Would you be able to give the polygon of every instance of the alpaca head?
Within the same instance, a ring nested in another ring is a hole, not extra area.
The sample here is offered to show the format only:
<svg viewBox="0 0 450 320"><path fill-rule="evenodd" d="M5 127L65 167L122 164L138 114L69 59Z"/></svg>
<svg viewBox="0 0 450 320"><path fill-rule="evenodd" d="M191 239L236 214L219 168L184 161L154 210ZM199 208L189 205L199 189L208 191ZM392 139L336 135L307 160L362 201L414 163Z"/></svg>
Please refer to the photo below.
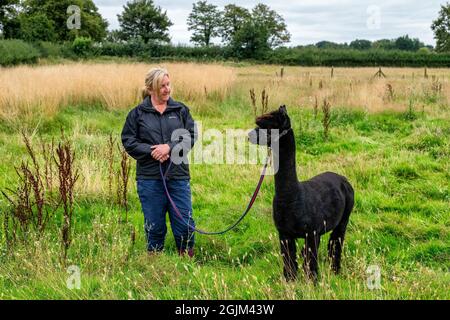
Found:
<svg viewBox="0 0 450 320"><path fill-rule="evenodd" d="M291 129L291 125L289 115L288 117L286 106L284 105L279 108L279 109L261 116L256 119L256 123L257 127L249 133L249 139L251 143L256 144L262 145L266 145L270 146L271 140L271 136L274 131L272 130L278 130L277 133L281 134L287 130Z"/></svg>

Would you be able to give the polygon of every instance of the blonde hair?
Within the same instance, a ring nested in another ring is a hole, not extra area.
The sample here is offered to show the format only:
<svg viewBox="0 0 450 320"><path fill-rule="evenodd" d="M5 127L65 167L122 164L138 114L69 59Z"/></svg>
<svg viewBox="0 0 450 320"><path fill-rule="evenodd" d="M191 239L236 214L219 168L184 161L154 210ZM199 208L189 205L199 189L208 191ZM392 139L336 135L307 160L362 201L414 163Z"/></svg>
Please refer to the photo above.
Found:
<svg viewBox="0 0 450 320"><path fill-rule="evenodd" d="M142 95L143 99L150 95L149 91L152 91L158 94L164 76L169 76L167 69L160 67L155 67L150 70L146 75L145 80L145 86L142 91Z"/></svg>

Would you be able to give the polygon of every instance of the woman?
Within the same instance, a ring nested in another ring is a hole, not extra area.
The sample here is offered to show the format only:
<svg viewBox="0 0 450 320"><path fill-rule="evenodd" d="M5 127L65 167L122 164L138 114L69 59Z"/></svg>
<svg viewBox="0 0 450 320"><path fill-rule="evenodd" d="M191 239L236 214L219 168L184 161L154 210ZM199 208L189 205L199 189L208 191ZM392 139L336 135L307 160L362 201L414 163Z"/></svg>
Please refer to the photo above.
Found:
<svg viewBox="0 0 450 320"><path fill-rule="evenodd" d="M192 229L195 225L192 219L192 209L189 168L187 161L187 154L194 144L196 139L195 123L187 107L182 103L175 101L170 97L171 91L170 77L166 69L158 68L150 70L145 79L145 85L142 103L129 112L122 133L122 142L125 149L130 156L137 160L136 175L138 193L144 215L147 248L150 253L162 251L167 230L166 223L166 213L168 212L173 233L178 251L181 256L187 252L190 257L193 257L194 239L194 234ZM167 178L166 179L169 193L183 217L183 220L176 214L166 194L160 172L160 163Z"/></svg>

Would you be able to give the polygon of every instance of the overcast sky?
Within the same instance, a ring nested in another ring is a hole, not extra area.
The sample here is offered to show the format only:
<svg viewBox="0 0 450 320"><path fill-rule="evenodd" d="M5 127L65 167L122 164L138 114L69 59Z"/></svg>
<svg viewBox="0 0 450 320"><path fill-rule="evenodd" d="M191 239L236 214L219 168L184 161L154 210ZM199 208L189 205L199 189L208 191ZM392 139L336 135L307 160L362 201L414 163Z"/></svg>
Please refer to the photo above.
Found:
<svg viewBox="0 0 450 320"><path fill-rule="evenodd" d="M277 12L284 18L291 36L290 46L312 44L322 40L337 42L349 42L355 39L361 39L376 40L385 38L392 39L407 34L411 37L418 38L427 44L435 45L435 41L430 27L432 22L438 15L441 6L449 0L295 0L291 1L281 0L270 0L258 1L242 0L238 1L226 0L211 0L207 2L217 5L221 10L227 4L233 3L251 10L257 3L264 3ZM187 28L187 18L192 9L193 0L172 0L168 1L154 0L155 4L163 9L174 24L169 31L173 44L188 44L191 34ZM121 13L126 0L94 0L102 16L108 20L110 30L119 28L117 14ZM214 43L220 43L220 39L216 39Z"/></svg>

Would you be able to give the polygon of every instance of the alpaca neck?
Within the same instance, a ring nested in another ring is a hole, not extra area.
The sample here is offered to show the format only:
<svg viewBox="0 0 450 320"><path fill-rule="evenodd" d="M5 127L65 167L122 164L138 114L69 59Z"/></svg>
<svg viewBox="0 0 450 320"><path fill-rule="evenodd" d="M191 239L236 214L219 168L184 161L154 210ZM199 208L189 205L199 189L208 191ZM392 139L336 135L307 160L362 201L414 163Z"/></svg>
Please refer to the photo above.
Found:
<svg viewBox="0 0 450 320"><path fill-rule="evenodd" d="M275 189L277 198L286 199L296 196L296 190L298 186L298 182L296 168L296 151L294 134L291 129L287 134L280 139L279 144L279 152L274 152L274 163L278 163L278 171L275 175Z"/></svg>

